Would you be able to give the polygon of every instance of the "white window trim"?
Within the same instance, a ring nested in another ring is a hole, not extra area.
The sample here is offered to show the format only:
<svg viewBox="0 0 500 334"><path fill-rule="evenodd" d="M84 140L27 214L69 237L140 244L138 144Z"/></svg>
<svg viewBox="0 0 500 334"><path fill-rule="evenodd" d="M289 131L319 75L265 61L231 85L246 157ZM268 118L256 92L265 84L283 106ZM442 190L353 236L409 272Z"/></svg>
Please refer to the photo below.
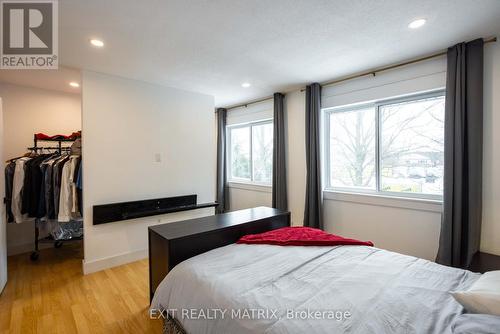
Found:
<svg viewBox="0 0 500 334"><path fill-rule="evenodd" d="M272 185L270 184L263 184L255 183L243 182L229 181L228 184L229 188L233 188L251 191L255 191L259 192L270 193L272 192Z"/></svg>
<svg viewBox="0 0 500 334"><path fill-rule="evenodd" d="M374 194L335 191L329 190L323 190L323 198L326 200L347 202L370 205L414 210L419 211L425 211L437 213L442 213L442 201L419 198L411 198L399 196L386 196L383 194Z"/></svg>
<svg viewBox="0 0 500 334"><path fill-rule="evenodd" d="M400 97L383 99L371 102L363 103L358 103L351 105L328 108L323 109L323 136L322 136L324 164L323 169L324 184L323 189L324 194L348 194L356 196L350 199L356 198L363 204L363 198L371 198L369 205L375 197L375 202L381 203L377 205L388 206L395 206L393 205L383 205L380 199L389 200L393 203L401 203L401 200L410 201L436 203L442 203L442 195L381 191L380 186L379 167L380 169L381 159L379 150L380 146L380 107L382 106L421 99L436 97L445 95L445 89L439 89L426 92L421 92ZM376 125L375 134L375 162L375 172L376 184L375 189L366 189L351 187L335 187L331 186L330 171L330 114L337 112L342 112L354 110L371 106L375 107L375 121ZM324 199L329 199L333 195L327 195ZM403 205L395 207L408 207L407 205ZM435 210L426 210L430 212Z"/></svg>
<svg viewBox="0 0 500 334"><path fill-rule="evenodd" d="M273 118L243 123L234 124L226 126L226 137L227 156L226 167L228 178L228 183L230 187L239 188L249 190L251 190L249 186L255 186L254 189L267 188L272 187L272 180L268 183L253 181L253 158L252 135L252 127L267 124L273 125ZM249 161L251 178L250 179L240 178L232 178L231 163L231 130L238 128L243 128L245 127L249 127L249 137L250 149L249 147L250 157Z"/></svg>

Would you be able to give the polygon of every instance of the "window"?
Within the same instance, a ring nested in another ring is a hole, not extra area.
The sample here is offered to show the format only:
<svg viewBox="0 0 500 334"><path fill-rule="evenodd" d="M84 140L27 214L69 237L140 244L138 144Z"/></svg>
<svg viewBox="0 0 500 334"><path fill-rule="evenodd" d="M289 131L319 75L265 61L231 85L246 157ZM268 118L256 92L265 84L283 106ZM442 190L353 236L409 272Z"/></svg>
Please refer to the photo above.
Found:
<svg viewBox="0 0 500 334"><path fill-rule="evenodd" d="M273 143L273 125L272 121L261 121L242 125L228 126L227 130L228 138L228 173L230 181L242 182L249 182L258 184L271 185L272 175Z"/></svg>
<svg viewBox="0 0 500 334"><path fill-rule="evenodd" d="M373 107L368 106L355 109L332 113L330 117L330 128L331 166L330 170L331 186L336 187L345 187L365 189L375 189L376 185L375 178L375 115Z"/></svg>
<svg viewBox="0 0 500 334"><path fill-rule="evenodd" d="M379 193L409 197L417 197L441 199L443 190L444 152L444 107L445 101L444 92L438 92L415 95L399 99L385 100L363 105L327 109L325 121L326 184L327 188L338 190Z"/></svg>

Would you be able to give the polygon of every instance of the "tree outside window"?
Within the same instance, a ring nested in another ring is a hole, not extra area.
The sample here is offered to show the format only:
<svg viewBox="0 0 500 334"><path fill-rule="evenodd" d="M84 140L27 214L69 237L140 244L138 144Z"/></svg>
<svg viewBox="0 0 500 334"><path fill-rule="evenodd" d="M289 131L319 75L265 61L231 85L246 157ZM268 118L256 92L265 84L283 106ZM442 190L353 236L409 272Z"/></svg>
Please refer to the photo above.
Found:
<svg viewBox="0 0 500 334"><path fill-rule="evenodd" d="M327 131L328 137L326 141L328 155L327 171L329 188L357 189L363 191L415 194L419 195L442 196L444 163L444 96L442 92L415 96L395 101L383 101L366 105L334 109L327 112Z"/></svg>
<svg viewBox="0 0 500 334"><path fill-rule="evenodd" d="M261 121L243 125L231 126L228 127L229 153L229 177L230 181L237 181L251 182L259 184L270 185L272 180L273 139L273 125L272 121Z"/></svg>

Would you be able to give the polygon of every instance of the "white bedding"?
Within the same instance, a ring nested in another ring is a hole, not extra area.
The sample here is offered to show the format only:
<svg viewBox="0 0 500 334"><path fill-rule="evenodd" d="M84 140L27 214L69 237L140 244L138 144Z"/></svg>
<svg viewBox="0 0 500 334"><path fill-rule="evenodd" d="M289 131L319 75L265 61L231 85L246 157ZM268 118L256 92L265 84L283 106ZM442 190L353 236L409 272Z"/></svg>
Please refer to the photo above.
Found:
<svg viewBox="0 0 500 334"><path fill-rule="evenodd" d="M464 311L448 292L467 289L480 275L471 272L439 265L432 262L371 247L361 246L317 247L302 247L262 245L239 245L233 244L194 257L178 265L170 272L157 289L152 304L152 309L166 308L170 310L188 333L399 333L451 333L451 322ZM251 320L245 317L253 314Z"/></svg>

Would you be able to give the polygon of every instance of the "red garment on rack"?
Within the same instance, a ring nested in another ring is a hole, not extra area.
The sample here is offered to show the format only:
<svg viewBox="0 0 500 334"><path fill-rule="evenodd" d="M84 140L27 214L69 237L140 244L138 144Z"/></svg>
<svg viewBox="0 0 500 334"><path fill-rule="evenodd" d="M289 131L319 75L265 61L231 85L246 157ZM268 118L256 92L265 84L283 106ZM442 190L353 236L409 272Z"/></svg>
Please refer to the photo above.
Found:
<svg viewBox="0 0 500 334"><path fill-rule="evenodd" d="M50 140L69 139L76 139L81 137L81 131L76 131L78 132L74 132L70 135L63 135L59 134L51 136L48 135L43 133L39 133L35 134L35 138L38 140Z"/></svg>
<svg viewBox="0 0 500 334"><path fill-rule="evenodd" d="M37 133L36 135L35 133L35 138L39 140L44 140L61 139L68 139L69 137L70 136L63 135L59 135L61 134L50 136L43 133Z"/></svg>

